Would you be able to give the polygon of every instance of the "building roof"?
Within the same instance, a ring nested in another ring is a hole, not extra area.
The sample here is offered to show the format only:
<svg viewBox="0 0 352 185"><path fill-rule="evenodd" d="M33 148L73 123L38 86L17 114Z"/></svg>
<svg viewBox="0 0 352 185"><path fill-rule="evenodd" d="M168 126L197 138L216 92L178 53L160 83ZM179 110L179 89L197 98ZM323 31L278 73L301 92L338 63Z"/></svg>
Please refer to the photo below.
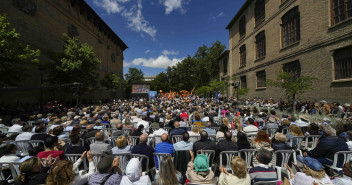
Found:
<svg viewBox="0 0 352 185"><path fill-rule="evenodd" d="M226 55L228 55L230 51L229 50L225 50L216 60L218 60L225 56Z"/></svg>
<svg viewBox="0 0 352 185"><path fill-rule="evenodd" d="M247 8L253 0L247 0L244 4L236 14L230 22L226 27L226 29L228 29L229 30L232 25L238 20L236 19L239 19L242 14Z"/></svg>
<svg viewBox="0 0 352 185"><path fill-rule="evenodd" d="M110 39L117 45L119 45L123 51L129 47L117 36L117 35L100 17L84 0L71 0L71 5L74 6L77 4L79 6L80 12L81 14L85 12L87 12L86 13L88 20L91 20L92 19L93 24Z"/></svg>

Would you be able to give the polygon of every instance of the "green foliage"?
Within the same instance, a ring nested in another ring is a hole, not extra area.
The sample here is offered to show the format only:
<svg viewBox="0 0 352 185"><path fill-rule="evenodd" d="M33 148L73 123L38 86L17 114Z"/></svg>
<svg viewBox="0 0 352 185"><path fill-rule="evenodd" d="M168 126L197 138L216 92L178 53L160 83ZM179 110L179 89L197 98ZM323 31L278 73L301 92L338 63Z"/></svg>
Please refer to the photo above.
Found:
<svg viewBox="0 0 352 185"><path fill-rule="evenodd" d="M282 88L283 89L288 100L289 101L294 102L296 97L296 95L305 93L306 92L312 89L312 85L313 81L317 79L317 78L309 76L300 76L294 75L290 73L284 72L279 72L279 73L276 80L267 80L266 84L269 86Z"/></svg>
<svg viewBox="0 0 352 185"><path fill-rule="evenodd" d="M213 93L213 89L211 87L207 86L203 86L198 88L197 88L195 92L196 92L196 94L207 97L208 96L209 96L212 91Z"/></svg>
<svg viewBox="0 0 352 185"><path fill-rule="evenodd" d="M179 63L176 66L168 67L166 71L166 75L168 76L170 89L176 91L182 89L190 91L194 88L198 88L199 87L208 85L210 81L218 78L219 74L219 62L217 61L218 57L222 54L226 47L219 41L217 41L211 45L211 47L204 45L198 48L197 52L195 53L193 57L189 56L185 58Z"/></svg>
<svg viewBox="0 0 352 185"><path fill-rule="evenodd" d="M92 90L97 87L98 71L101 60L98 59L93 51L92 47L85 43L80 43L78 37L70 37L66 34L63 35L64 47L64 52L55 65L51 72L50 81L53 83L63 83L61 84L70 83L75 83L73 82L83 83L87 90Z"/></svg>
<svg viewBox="0 0 352 185"><path fill-rule="evenodd" d="M101 79L100 83L102 87L104 87L109 90L116 89L120 86L120 77L117 75L113 73L108 74L104 75L103 79Z"/></svg>
<svg viewBox="0 0 352 185"><path fill-rule="evenodd" d="M238 88L236 93L237 93L236 97L237 95L239 99L241 97L243 96L246 96L249 90L248 88Z"/></svg>
<svg viewBox="0 0 352 185"><path fill-rule="evenodd" d="M23 44L20 39L20 34L16 33L15 29L10 27L10 23L8 20L6 15L0 15L0 75L0 87L9 86L14 86L26 76L26 69L28 68L28 64L36 64L40 61L38 58L40 54L40 50L32 50L29 45Z"/></svg>
<svg viewBox="0 0 352 185"><path fill-rule="evenodd" d="M209 85L211 87L212 91L216 91L216 92L220 91L221 94L224 94L226 92L227 88L230 85L225 81L212 80Z"/></svg>
<svg viewBox="0 0 352 185"><path fill-rule="evenodd" d="M161 90L164 91L164 92L169 90L170 89L169 87L168 76L164 73L162 72L158 74L155 78L155 79L150 82L151 88L151 90L157 91Z"/></svg>

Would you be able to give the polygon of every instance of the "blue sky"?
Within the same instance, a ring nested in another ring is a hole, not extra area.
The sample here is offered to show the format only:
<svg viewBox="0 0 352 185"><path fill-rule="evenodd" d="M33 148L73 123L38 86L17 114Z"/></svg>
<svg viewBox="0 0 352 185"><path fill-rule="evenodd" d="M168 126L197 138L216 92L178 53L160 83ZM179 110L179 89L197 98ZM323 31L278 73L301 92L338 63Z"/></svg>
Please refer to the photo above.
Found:
<svg viewBox="0 0 352 185"><path fill-rule="evenodd" d="M135 67L142 70L146 76L156 75L161 72L166 70L167 66L171 66L176 64L189 55L193 56L199 47L205 44L209 46L218 39L228 47L229 39L228 41L229 33L225 28L246 0L85 0L129 47L124 53L124 73L127 73L129 67Z"/></svg>

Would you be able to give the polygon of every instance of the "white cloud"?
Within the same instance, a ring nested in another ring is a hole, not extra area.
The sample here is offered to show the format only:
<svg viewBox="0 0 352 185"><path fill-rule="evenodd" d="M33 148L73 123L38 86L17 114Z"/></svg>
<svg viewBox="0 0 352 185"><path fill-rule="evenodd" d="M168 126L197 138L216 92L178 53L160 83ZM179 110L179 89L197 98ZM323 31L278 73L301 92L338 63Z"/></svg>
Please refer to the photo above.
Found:
<svg viewBox="0 0 352 185"><path fill-rule="evenodd" d="M152 51L148 49L148 50L145 51L145 54L147 54L151 52Z"/></svg>
<svg viewBox="0 0 352 185"><path fill-rule="evenodd" d="M131 63L129 63L125 61L123 61L123 67L127 67L131 66Z"/></svg>
<svg viewBox="0 0 352 185"><path fill-rule="evenodd" d="M224 17L226 15L222 12L219 13L219 14L215 16L212 16L208 19L215 21L219 18L222 17Z"/></svg>
<svg viewBox="0 0 352 185"><path fill-rule="evenodd" d="M163 55L158 56L160 57L154 58L148 58L150 59L142 58L137 58L132 61L133 62L127 63L129 62L124 62L124 67L127 67L133 64L134 65L136 66L141 65L145 67L158 68L166 68L169 66L173 66L182 61L184 59L182 58L172 58L172 59L167 56Z"/></svg>
<svg viewBox="0 0 352 185"><path fill-rule="evenodd" d="M154 26L150 26L149 22L145 19L142 13L142 1L140 0L137 1L133 0L134 1L128 0L93 0L94 4L99 7L103 8L108 14L115 13L120 13L128 22L127 24L129 28L137 32L140 32L142 37L144 36L143 33L150 35L154 40L156 35L157 30ZM128 2L136 2L138 3L133 5L129 8L128 8L123 5L127 3Z"/></svg>
<svg viewBox="0 0 352 185"><path fill-rule="evenodd" d="M180 13L184 13L187 12L183 9L182 5L187 4L188 2L188 0L159 0L159 3L165 6L166 7L165 12L165 14L169 14L173 11L178 9L182 12Z"/></svg>
<svg viewBox="0 0 352 185"><path fill-rule="evenodd" d="M171 51L167 50L163 50L162 53L162 54L166 56L169 55L177 55L180 53L178 51L170 50Z"/></svg>

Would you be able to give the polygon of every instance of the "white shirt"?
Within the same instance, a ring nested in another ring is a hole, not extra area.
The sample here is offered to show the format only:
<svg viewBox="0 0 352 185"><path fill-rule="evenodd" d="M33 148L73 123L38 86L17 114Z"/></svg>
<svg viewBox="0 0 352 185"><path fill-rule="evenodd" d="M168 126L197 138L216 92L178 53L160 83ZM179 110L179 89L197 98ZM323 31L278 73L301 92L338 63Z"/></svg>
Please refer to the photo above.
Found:
<svg viewBox="0 0 352 185"><path fill-rule="evenodd" d="M154 131L154 133L150 136L160 136L164 134L167 134L167 131L162 128L157 129L159 130ZM160 137L156 137L155 140L156 145L157 143L161 143L161 138Z"/></svg>
<svg viewBox="0 0 352 185"><path fill-rule="evenodd" d="M248 126L243 128L243 130L247 135L250 134L256 134L258 132L258 128L256 126L252 125L248 125Z"/></svg>
<svg viewBox="0 0 352 185"><path fill-rule="evenodd" d="M329 177L326 174L324 178L319 180L319 179L314 178L311 176L309 176L302 172L297 172L294 177L294 178L290 180L290 184L293 185L311 185L315 182L330 183L332 183Z"/></svg>
<svg viewBox="0 0 352 185"><path fill-rule="evenodd" d="M13 126L9 128L8 132L13 132L22 133L23 132L22 129L22 125L16 124L13 125Z"/></svg>
<svg viewBox="0 0 352 185"><path fill-rule="evenodd" d="M15 141L17 141L30 140L33 134L34 136L34 133L30 132L24 132L20 134L16 137Z"/></svg>
<svg viewBox="0 0 352 185"><path fill-rule="evenodd" d="M94 162L89 162L89 170L86 174L84 170L78 171L80 169L78 169L80 165L82 162L83 161L79 158L73 165L73 170L77 173L74 178L70 185L82 185L87 183L90 177L90 176L94 174L95 170Z"/></svg>
<svg viewBox="0 0 352 185"><path fill-rule="evenodd" d="M343 177L338 177L336 178L332 181L334 185L352 185L352 178L345 175L341 176Z"/></svg>
<svg viewBox="0 0 352 185"><path fill-rule="evenodd" d="M142 120L137 123L137 128L140 127L138 126L142 124L144 127L144 132L148 131L147 132L149 131L149 122Z"/></svg>
<svg viewBox="0 0 352 185"><path fill-rule="evenodd" d="M4 155L4 156L0 158L0 163L4 163L4 162L8 163L15 162L19 162L21 158L17 156L13 155ZM5 163L3 167L8 168L9 168L9 165L5 165Z"/></svg>

